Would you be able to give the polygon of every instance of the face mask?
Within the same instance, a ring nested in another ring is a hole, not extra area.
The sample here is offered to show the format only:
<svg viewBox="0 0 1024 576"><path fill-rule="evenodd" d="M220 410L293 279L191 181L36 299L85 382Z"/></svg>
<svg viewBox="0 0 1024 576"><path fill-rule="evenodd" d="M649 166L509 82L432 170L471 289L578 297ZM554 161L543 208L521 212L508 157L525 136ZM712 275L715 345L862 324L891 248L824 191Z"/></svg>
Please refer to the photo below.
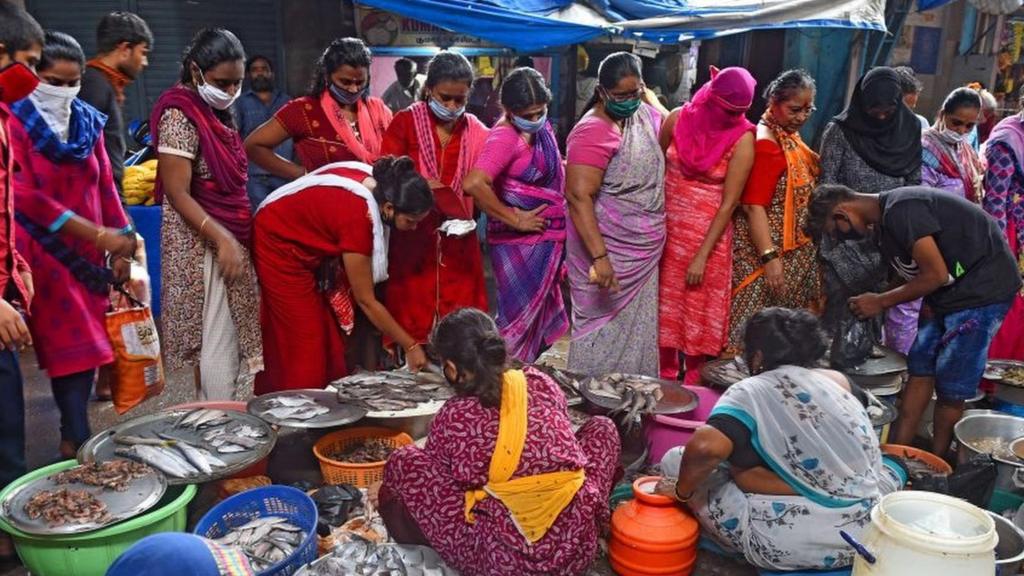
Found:
<svg viewBox="0 0 1024 576"><path fill-rule="evenodd" d="M72 103L80 91L80 86L68 87L53 86L45 83L40 83L29 97L31 101L52 130L59 135L62 141L67 141Z"/></svg>
<svg viewBox="0 0 1024 576"><path fill-rule="evenodd" d="M349 106L355 104L364 97L368 89L368 85L357 92L353 93L342 89L332 83L327 87L332 97L340 104L344 106Z"/></svg>
<svg viewBox="0 0 1024 576"><path fill-rule="evenodd" d="M546 124L547 120L546 113L535 121L530 121L515 115L512 115L512 124L519 130L527 134L534 134L540 131Z"/></svg>
<svg viewBox="0 0 1024 576"><path fill-rule="evenodd" d="M29 67L20 62L15 62L0 70L0 102L10 104L29 96L39 84L40 80Z"/></svg>
<svg viewBox="0 0 1024 576"><path fill-rule="evenodd" d="M639 108L641 104L641 99L636 98L619 102L608 99L605 100L605 109L612 117L619 119L626 119L632 116Z"/></svg>
<svg viewBox="0 0 1024 576"><path fill-rule="evenodd" d="M197 83L197 90L202 99L213 108L217 110L226 110L232 105L239 95L239 90L232 94L224 91L206 82L200 74L199 76L203 83Z"/></svg>
<svg viewBox="0 0 1024 576"><path fill-rule="evenodd" d="M435 99L431 97L429 100L429 106L432 112L438 119L444 123L454 122L460 118L465 111L465 105L456 110L452 111L447 108Z"/></svg>
<svg viewBox="0 0 1024 576"><path fill-rule="evenodd" d="M962 134L951 129L944 127L941 132L944 138L952 142L956 143L960 143L966 141L967 134Z"/></svg>

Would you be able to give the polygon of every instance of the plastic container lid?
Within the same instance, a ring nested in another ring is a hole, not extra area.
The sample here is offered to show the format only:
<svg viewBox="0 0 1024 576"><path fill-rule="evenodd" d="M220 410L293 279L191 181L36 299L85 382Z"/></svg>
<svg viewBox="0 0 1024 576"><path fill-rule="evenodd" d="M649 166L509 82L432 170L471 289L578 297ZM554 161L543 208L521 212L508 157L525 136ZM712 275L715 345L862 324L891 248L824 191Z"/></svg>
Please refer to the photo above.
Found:
<svg viewBox="0 0 1024 576"><path fill-rule="evenodd" d="M885 496L872 512L872 518L879 529L905 546L940 553L967 554L991 553L995 548L998 538L993 521L987 512L964 501L944 495L926 492L897 492Z"/></svg>

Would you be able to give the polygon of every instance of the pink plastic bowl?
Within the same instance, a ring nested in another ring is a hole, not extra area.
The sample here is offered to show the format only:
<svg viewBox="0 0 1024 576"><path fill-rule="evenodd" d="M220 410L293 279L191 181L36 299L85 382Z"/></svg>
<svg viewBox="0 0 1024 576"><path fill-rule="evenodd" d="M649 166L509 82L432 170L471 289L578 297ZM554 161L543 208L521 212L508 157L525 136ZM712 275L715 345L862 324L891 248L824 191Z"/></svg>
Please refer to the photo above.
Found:
<svg viewBox="0 0 1024 576"><path fill-rule="evenodd" d="M671 415L653 415L645 419L645 435L650 447L648 460L651 464L660 462L664 454L673 447L685 446L698 428L704 425L710 415L722 392L716 389L700 386L683 385L698 395L698 406L692 411Z"/></svg>

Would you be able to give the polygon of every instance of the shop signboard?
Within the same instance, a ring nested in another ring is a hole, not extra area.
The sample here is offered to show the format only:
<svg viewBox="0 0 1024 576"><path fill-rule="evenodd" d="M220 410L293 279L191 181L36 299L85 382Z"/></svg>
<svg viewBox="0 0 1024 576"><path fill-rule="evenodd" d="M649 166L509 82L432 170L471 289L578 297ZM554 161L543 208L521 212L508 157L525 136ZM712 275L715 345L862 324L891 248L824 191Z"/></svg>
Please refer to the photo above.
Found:
<svg viewBox="0 0 1024 576"><path fill-rule="evenodd" d="M448 31L437 26L389 12L356 5L356 22L359 35L368 45L376 47L400 47L447 48L452 47L497 48L497 45L470 35Z"/></svg>

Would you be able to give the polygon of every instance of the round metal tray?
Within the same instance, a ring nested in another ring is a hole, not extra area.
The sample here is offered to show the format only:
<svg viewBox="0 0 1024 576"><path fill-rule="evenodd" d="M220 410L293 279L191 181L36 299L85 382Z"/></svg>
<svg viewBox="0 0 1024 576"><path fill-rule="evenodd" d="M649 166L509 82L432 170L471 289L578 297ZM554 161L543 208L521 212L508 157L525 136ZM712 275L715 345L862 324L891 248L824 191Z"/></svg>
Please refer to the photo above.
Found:
<svg viewBox="0 0 1024 576"><path fill-rule="evenodd" d="M166 491L168 484L163 474L151 468L149 474L133 480L126 491L121 492L101 487L76 483L56 484L53 480L57 474L37 479L22 486L8 494L0 507L0 512L11 525L25 533L35 535L65 535L78 534L97 530L116 523L133 518L145 512L158 503ZM40 491L62 489L88 492L107 505L108 518L104 521L50 526L43 518L31 520L23 510L28 501ZM76 467L60 471L65 472Z"/></svg>
<svg viewBox="0 0 1024 576"><path fill-rule="evenodd" d="M403 561L413 565L405 568L418 568L422 574L425 570L430 570L432 574L440 576L458 576L457 572L447 566L436 551L432 548L418 545L404 545L388 543L380 545L380 547L388 546L396 548ZM317 574L316 570L320 565L325 564L331 555L328 554L299 569L294 576L313 576ZM414 562L410 561L410 556L416 556L419 560Z"/></svg>
<svg viewBox="0 0 1024 576"><path fill-rule="evenodd" d="M884 399L879 399L879 401L882 405L882 414L876 417L871 417L869 412L869 417L871 420L873 427L881 427L890 424L896 420L898 416L898 411L893 403Z"/></svg>
<svg viewBox="0 0 1024 576"><path fill-rule="evenodd" d="M1012 360L991 360L987 362L984 374L984 378L997 383L1013 387L1024 388L1024 381L1009 379L1004 378L1003 370L1010 368L1015 368L1024 370L1024 361Z"/></svg>
<svg viewBox="0 0 1024 576"><path fill-rule="evenodd" d="M869 358L859 365L853 368L844 371L847 375L862 376L879 376L900 373L906 371L907 368L906 357L898 352L889 348L882 346L876 346L885 354L880 358Z"/></svg>
<svg viewBox="0 0 1024 576"><path fill-rule="evenodd" d="M676 414L693 410L698 404L698 396L693 392L683 387L680 382L663 380L646 376L634 375L624 375L630 380L655 383L659 384L663 393L663 397L651 413L656 414ZM620 402L614 399L593 394L588 389L587 382L582 382L580 389L581 395L589 402L603 409L615 409Z"/></svg>
<svg viewBox="0 0 1024 576"><path fill-rule="evenodd" d="M328 428L341 426L355 422L365 417L368 411L363 408L341 403L336 392L332 390L320 389L301 389L284 391L266 394L256 397L249 401L247 405L247 412L272 424L284 427L312 429ZM275 398L286 396L295 396L300 394L311 398L316 401L318 405L328 408L329 412L306 420L292 419L282 420L263 412L273 407L271 400Z"/></svg>
<svg viewBox="0 0 1024 576"><path fill-rule="evenodd" d="M207 446L201 435L207 430L197 431L184 428L175 428L174 423L180 418L193 410L187 409L176 409L138 417L114 426L93 436L79 449L78 458L80 463L99 462L122 457L114 454L117 447L112 438L116 435L156 437L158 433L167 433L199 446ZM223 468L217 468L210 474L203 474L182 478L167 475L167 484L172 485L196 484L219 480L230 476L245 469L266 457L272 451L277 439L276 431L265 421L249 414L233 411L224 411L233 420L229 425L245 424L263 430L265 434L260 445L242 452L222 454L213 449L210 451L228 465Z"/></svg>

